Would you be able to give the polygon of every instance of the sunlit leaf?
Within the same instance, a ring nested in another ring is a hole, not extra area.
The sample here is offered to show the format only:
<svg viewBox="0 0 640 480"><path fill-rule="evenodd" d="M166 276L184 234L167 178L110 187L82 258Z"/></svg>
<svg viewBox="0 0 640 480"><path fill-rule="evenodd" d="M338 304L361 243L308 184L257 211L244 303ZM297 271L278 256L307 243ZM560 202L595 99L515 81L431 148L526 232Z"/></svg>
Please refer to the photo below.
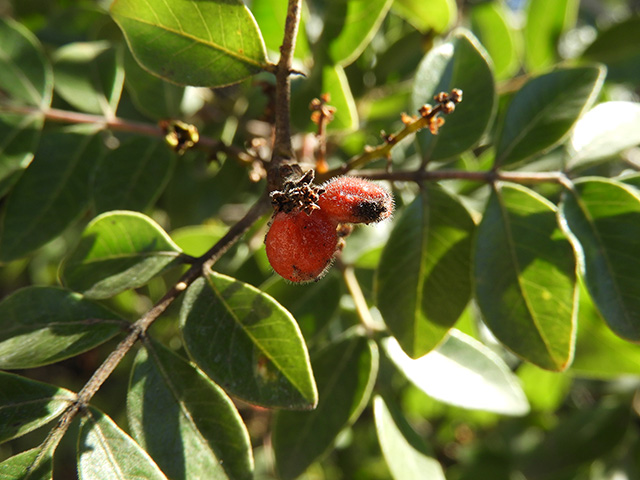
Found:
<svg viewBox="0 0 640 480"><path fill-rule="evenodd" d="M416 111L424 104L434 104L433 96L441 92L449 92L454 88L462 89L464 97L463 102L456 106L456 110L445 118L445 123L440 129L438 135L433 135L427 130L420 131L416 137L423 157L432 160L449 158L466 151L478 142L488 127L495 109L495 89L493 75L488 54L473 35L466 30L458 29L451 35L447 41L429 51L420 64L415 76L412 97L412 110Z"/></svg>
<svg viewBox="0 0 640 480"><path fill-rule="evenodd" d="M410 430L408 425L397 424L382 397L377 396L374 400L374 413L377 435L384 457L394 479L399 480L445 480L444 472L438 461L426 452L426 446L418 434Z"/></svg>
<svg viewBox="0 0 640 480"><path fill-rule="evenodd" d="M137 444L108 417L96 409L92 408L86 411L80 429L78 441L78 474L80 480L118 480L129 479L166 480L165 476L145 451Z"/></svg>
<svg viewBox="0 0 640 480"><path fill-rule="evenodd" d="M108 298L122 291L144 285L152 278L170 267L179 264L181 250L155 221L137 212L117 211L102 214L89 223L82 234L79 244L64 263L61 274L64 283L71 289L82 292L86 296L93 298Z"/></svg>
<svg viewBox="0 0 640 480"><path fill-rule="evenodd" d="M169 2L162 0L148 0L144 2L133 0L115 0L111 6L111 14L120 27L135 58L150 72L178 84L210 87L227 85L238 82L266 68L267 64L265 47L259 30L250 12L241 0L209 0L205 1L173 0Z"/></svg>
<svg viewBox="0 0 640 480"><path fill-rule="evenodd" d="M424 355L440 342L465 308L471 295L471 252L474 223L464 207L440 188L428 185L421 193L403 212L396 224L382 254L377 272L375 288L378 306L386 324L407 353L414 358Z"/></svg>
<svg viewBox="0 0 640 480"><path fill-rule="evenodd" d="M449 27L455 23L457 16L457 8L455 0L395 0L392 5L392 10L399 15L416 28L425 33L431 30L438 32L445 32Z"/></svg>
<svg viewBox="0 0 640 480"><path fill-rule="evenodd" d="M294 479L301 474L331 446L340 431L356 420L369 400L377 374L378 364L378 350L373 342L361 336L351 335L342 340L329 345L313 357L312 364L318 387L318 404L315 410L308 412L281 411L276 418L272 438L277 470L281 479Z"/></svg>
<svg viewBox="0 0 640 480"><path fill-rule="evenodd" d="M279 49L283 41L285 28L285 22L287 14L287 0L253 0L251 3L251 12L254 16L259 27L267 49L272 52L279 54ZM310 53L310 48L306 33L306 10L304 10L305 4L303 3L303 9L301 13L301 17L296 40L294 58L305 59ZM274 61L278 60L277 56Z"/></svg>
<svg viewBox="0 0 640 480"><path fill-rule="evenodd" d="M148 342L138 354L133 368L128 396L128 418L134 437L156 461L162 470L173 480L206 478L237 480L253 478L253 462L248 432L232 402L223 391L194 366L158 344Z"/></svg>
<svg viewBox="0 0 640 480"><path fill-rule="evenodd" d="M611 329L623 338L636 341L640 340L640 278L637 274L640 270L640 244L637 240L640 236L640 193L632 187L618 182L602 178L587 178L576 181L574 190L565 193L561 207L561 213L574 240L574 246L580 253L586 286L596 306Z"/></svg>
<svg viewBox="0 0 640 480"><path fill-rule="evenodd" d="M576 284L576 263L570 243L564 236L557 223L555 206L529 189L515 185L497 184L488 202L476 239L474 270L476 299L486 324L501 342L519 356L545 369L564 370L569 366L572 357L577 303Z"/></svg>
<svg viewBox="0 0 640 480"><path fill-rule="evenodd" d="M53 464L52 451L41 455L41 448L33 448L33 449L23 452L7 459L0 464L0 480L51 480L53 473Z"/></svg>
<svg viewBox="0 0 640 480"><path fill-rule="evenodd" d="M313 408L317 402L317 393L305 344L295 321L291 315L272 298L254 287L221 274L213 273L196 281L188 289L181 309L181 322L185 345L192 359L208 376L229 393L255 404L274 407L306 409Z"/></svg>
<svg viewBox="0 0 640 480"><path fill-rule="evenodd" d="M0 368L7 369L29 368L54 363L91 349L116 335L122 328L123 322L116 315L100 305L85 299L81 295L54 287L38 287L32 286L17 291L0 302Z"/></svg>
<svg viewBox="0 0 640 480"><path fill-rule="evenodd" d="M4 372L0 372L0 442L7 441L25 434L48 423L59 415L76 399L76 395L67 390Z"/></svg>
<svg viewBox="0 0 640 480"><path fill-rule="evenodd" d="M504 361L488 348L472 338L456 330L451 330L448 338L437 349L418 359L412 359L405 354L395 339L388 337L383 343L386 353L404 376L427 395L445 403L465 408L489 411L509 415L525 415L529 410L529 405L517 378L511 371Z"/></svg>
<svg viewBox="0 0 640 480"><path fill-rule="evenodd" d="M518 368L517 373L522 385L524 391L533 410L552 412L559 408L564 400L569 391L572 379L569 373L561 374L541 369L530 363L522 363ZM573 371L574 360L570 371Z"/></svg>

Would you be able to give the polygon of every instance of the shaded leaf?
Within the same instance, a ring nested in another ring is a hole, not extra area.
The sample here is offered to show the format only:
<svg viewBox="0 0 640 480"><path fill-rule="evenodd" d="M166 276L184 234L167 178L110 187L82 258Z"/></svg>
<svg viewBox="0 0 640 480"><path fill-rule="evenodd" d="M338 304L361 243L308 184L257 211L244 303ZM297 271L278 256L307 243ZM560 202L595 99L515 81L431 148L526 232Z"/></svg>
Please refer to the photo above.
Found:
<svg viewBox="0 0 640 480"><path fill-rule="evenodd" d="M456 330L451 330L449 336L437 349L418 359L412 359L405 354L395 339L391 337L384 340L383 345L386 353L402 374L417 387L429 396L445 403L465 408L481 410L510 415L525 415L529 410L529 405L517 378L501 358L484 345L470 337Z"/></svg>
<svg viewBox="0 0 640 480"><path fill-rule="evenodd" d="M576 264L571 245L558 227L555 206L531 190L515 185L497 184L490 198L477 234L474 267L475 288L476 298L486 324L500 341L516 354L545 369L562 370L569 366L572 356L577 303Z"/></svg>
<svg viewBox="0 0 640 480"><path fill-rule="evenodd" d="M192 359L208 376L229 393L251 403L273 407L309 409L317 404L317 394L306 347L295 320L285 309L269 296L249 285L229 277L214 272L193 283L186 292L181 311L181 324L185 345Z"/></svg>
<svg viewBox="0 0 640 480"><path fill-rule="evenodd" d="M53 473L53 452L39 456L41 452L41 448L34 448L11 457L0 463L0 480L51 480Z"/></svg>
<svg viewBox="0 0 640 480"><path fill-rule="evenodd" d="M592 104L600 91L605 75L604 68L587 66L588 67L560 68L530 80L516 93L507 108L502 129L496 141L496 155L495 164L499 166L510 165L526 160L534 155L550 149L561 141L579 118Z"/></svg>
<svg viewBox="0 0 640 480"><path fill-rule="evenodd" d="M222 86L238 82L266 68L267 64L265 48L260 32L251 14L241 0L211 0L205 1L173 0L169 3L162 0L149 0L141 3L134 0L115 0L111 6L111 14L120 27L135 58L145 68L154 74L177 84L199 86Z"/></svg>
<svg viewBox="0 0 640 480"><path fill-rule="evenodd" d="M111 118L115 116L123 86L124 78L124 70L122 66L122 54L107 41L97 41L95 42L80 42L67 44L57 50L54 55L55 89L57 94L70 104L79 110Z"/></svg>
<svg viewBox="0 0 640 480"><path fill-rule="evenodd" d="M38 113L28 115L4 113L0 113L0 197L4 196L7 192L18 180L23 171L28 167L33 158L43 124L43 115Z"/></svg>
<svg viewBox="0 0 640 480"><path fill-rule="evenodd" d="M97 127L77 126L63 129L43 135L36 156L26 172L20 178L6 201L0 228L0 261L6 262L23 256L51 240L61 233L87 210L89 203L89 180L93 166L101 151L101 139L94 135Z"/></svg>
<svg viewBox="0 0 640 480"><path fill-rule="evenodd" d="M80 480L116 480L131 479L166 480L165 476L145 451L137 444L108 417L96 409L91 407L86 413L81 424L78 439L78 474Z"/></svg>
<svg viewBox="0 0 640 480"><path fill-rule="evenodd" d="M116 315L100 305L85 299L80 295L55 287L28 287L18 291L0 301L0 368L7 369L29 368L54 363L89 350L113 337L121 330L123 323Z"/></svg>
<svg viewBox="0 0 640 480"><path fill-rule="evenodd" d="M402 429L396 423L382 397L376 396L374 400L374 413L377 435L384 457L392 475L395 480L445 480L444 472L438 461L426 452L427 448L419 435L412 431L406 432L410 427L404 424Z"/></svg>
<svg viewBox="0 0 640 480"><path fill-rule="evenodd" d="M76 398L75 394L67 390L0 371L0 443L23 435L48 423L62 413Z"/></svg>
<svg viewBox="0 0 640 480"><path fill-rule="evenodd" d="M632 187L615 181L601 178L587 178L576 181L574 190L565 193L561 206L561 214L574 241L574 246L579 253L586 286L596 306L611 329L618 335L624 338L636 341L640 340L640 279L638 275L640 268L640 193Z"/></svg>
<svg viewBox="0 0 640 480"><path fill-rule="evenodd" d="M97 212L104 212L112 210L129 210L144 211L152 206L164 189L171 175L175 162L175 157L165 144L156 140L142 137L136 137L123 142L118 149L108 151L102 158L96 170L93 183L93 198Z"/></svg>
<svg viewBox="0 0 640 480"><path fill-rule="evenodd" d="M445 124L435 136L426 129L415 135L423 157L432 160L445 159L461 153L475 145L480 139L489 125L495 109L495 89L492 71L488 54L471 33L459 28L449 37L448 41L432 49L424 58L418 67L415 77L412 95L412 110L416 111L424 104L433 104L433 97L440 92L449 92L454 88L462 89L465 98L452 114L446 116Z"/></svg>
<svg viewBox="0 0 640 480"><path fill-rule="evenodd" d="M434 348L445 336L464 310L471 296L471 253L474 224L469 214L463 206L437 186L429 185L403 212L396 224L384 249L377 270L375 288L377 304L388 328L409 355L414 358L422 356Z"/></svg>
<svg viewBox="0 0 640 480"><path fill-rule="evenodd" d="M4 91L13 99L18 100L27 104L45 109L50 106L53 87L53 77L50 65L37 38L27 29L16 21L3 16L0 20L0 90Z"/></svg>
<svg viewBox="0 0 640 480"><path fill-rule="evenodd" d="M213 383L198 369L159 344L148 343L138 353L133 368L127 402L128 419L134 437L155 460L168 477L175 480L208 478L237 480L253 478L253 463L249 436L240 416L232 402L218 386Z"/></svg>
<svg viewBox="0 0 640 480"><path fill-rule="evenodd" d="M575 0L529 0L527 5L526 22L524 30L525 64L529 71L538 71L555 63L558 59L558 44L562 33L575 25L579 1Z"/></svg>
<svg viewBox="0 0 640 480"><path fill-rule="evenodd" d="M451 25L455 24L457 17L457 8L455 0L395 0L392 5L392 10L420 31L426 33L432 30L439 32L445 32Z"/></svg>
<svg viewBox="0 0 640 480"><path fill-rule="evenodd" d="M640 144L640 130L638 126L640 122L640 104L635 102L617 101L600 103L579 119L572 132L568 148L568 167L573 168L613 156L627 149Z"/></svg>
<svg viewBox="0 0 640 480"><path fill-rule="evenodd" d="M330 447L341 430L356 420L369 400L376 378L379 360L377 347L373 342L359 335L351 335L326 347L313 357L312 364L318 387L318 404L315 410L308 412L280 411L276 417L272 439L277 469L281 479L294 479L302 473Z"/></svg>
<svg viewBox="0 0 640 480"><path fill-rule="evenodd" d="M125 290L142 286L155 276L180 262L181 250L155 221L137 212L115 211L100 215L89 223L82 234L79 244L63 264L61 276L65 285L74 290L82 292L85 296L93 298L107 298Z"/></svg>

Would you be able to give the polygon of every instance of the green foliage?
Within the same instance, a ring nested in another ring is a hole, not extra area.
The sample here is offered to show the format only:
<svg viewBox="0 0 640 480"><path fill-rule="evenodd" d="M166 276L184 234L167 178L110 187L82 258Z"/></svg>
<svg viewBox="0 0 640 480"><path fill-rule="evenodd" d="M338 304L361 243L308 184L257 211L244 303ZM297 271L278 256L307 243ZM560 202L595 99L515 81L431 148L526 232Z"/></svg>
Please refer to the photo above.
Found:
<svg viewBox="0 0 640 480"><path fill-rule="evenodd" d="M639 16L622 16L577 0L455 2L450 0L303 0L290 72L278 60L287 53L285 23L294 19L288 1L194 0L9 2L0 29L0 370L0 398L0 480L69 478L220 479L441 479L522 478L541 480L634 478L640 477L637 391L640 371L640 253ZM315 167L317 182L349 173L388 182L396 203L393 217L375 225L341 229L341 248L331 270L319 281L302 285L286 282L271 270L263 245L271 211L267 196L284 180L283 157L307 170ZM309 103L323 94L334 112L316 102L312 121Z"/></svg>

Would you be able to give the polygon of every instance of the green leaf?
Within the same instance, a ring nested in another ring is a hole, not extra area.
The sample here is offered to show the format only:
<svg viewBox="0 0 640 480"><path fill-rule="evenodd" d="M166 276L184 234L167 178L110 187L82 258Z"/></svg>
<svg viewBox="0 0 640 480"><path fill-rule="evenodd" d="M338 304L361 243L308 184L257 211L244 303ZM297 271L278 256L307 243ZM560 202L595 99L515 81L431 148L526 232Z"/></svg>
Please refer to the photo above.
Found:
<svg viewBox="0 0 640 480"><path fill-rule="evenodd" d="M431 50L420 63L415 77L412 95L412 108L415 112L424 104L433 103L433 97L440 92L449 92L454 88L462 89L465 98L452 114L446 116L445 124L436 136L425 130L415 135L423 157L432 160L450 158L463 152L478 143L492 119L495 108L495 86L488 54L471 33L463 29L458 29L449 37L448 41Z"/></svg>
<svg viewBox="0 0 640 480"><path fill-rule="evenodd" d="M4 196L17 181L24 170L28 167L32 160L37 146L44 121L43 115L39 113L24 115L20 114L0 113L0 198Z"/></svg>
<svg viewBox="0 0 640 480"><path fill-rule="evenodd" d="M602 67L588 67L560 68L530 80L516 93L507 108L502 129L496 141L496 166L512 165L525 160L536 154L546 151L561 142L578 119L591 105L597 97L604 80L605 72Z"/></svg>
<svg viewBox="0 0 640 480"><path fill-rule="evenodd" d="M439 187L430 185L405 209L397 222L383 251L376 275L375 289L378 307L388 328L409 355L414 358L422 356L439 344L464 310L471 296L471 253L474 224L469 214L463 206Z"/></svg>
<svg viewBox="0 0 640 480"><path fill-rule="evenodd" d="M116 480L129 479L166 480L165 476L145 451L137 444L108 417L96 409L91 407L86 413L81 424L78 439L78 472L80 480Z"/></svg>
<svg viewBox="0 0 640 480"><path fill-rule="evenodd" d="M93 193L95 207L98 212L105 212L111 210L129 210L144 211L152 206L164 189L169 180L175 164L175 157L169 149L167 145L154 139L150 139L142 137L134 137L122 143L119 148L110 151L104 155L98 165L94 176Z"/></svg>
<svg viewBox="0 0 640 480"><path fill-rule="evenodd" d="M122 66L122 53L105 41L81 42L68 44L58 49L53 56L55 79L55 92L71 105L82 111L100 115L110 118L115 117L124 82L124 70Z"/></svg>
<svg viewBox="0 0 640 480"><path fill-rule="evenodd" d="M48 423L62 413L76 398L75 394L67 390L0 371L0 443L23 435Z"/></svg>
<svg viewBox="0 0 640 480"><path fill-rule="evenodd" d="M251 3L251 12L254 16L261 32L267 49L272 52L278 52L283 41L287 11L287 0L253 0ZM307 39L306 30L306 10L302 9L301 18L296 39L294 57L300 59L304 59L310 55L310 47Z"/></svg>
<svg viewBox="0 0 640 480"><path fill-rule="evenodd" d="M421 32L426 33L432 30L439 33L447 31L451 25L455 24L457 17L457 8L455 0L395 0L392 5L392 10Z"/></svg>
<svg viewBox="0 0 640 480"><path fill-rule="evenodd" d="M185 92L185 88L168 82L148 72L139 65L127 48L124 54L125 87L136 107L145 114L154 119L180 118L182 114L182 102Z"/></svg>
<svg viewBox="0 0 640 480"><path fill-rule="evenodd" d="M51 480L53 475L53 452L51 451L41 456L42 448L33 448L33 449L23 452L7 459L0 464L0 480Z"/></svg>
<svg viewBox="0 0 640 480"><path fill-rule="evenodd" d="M488 2L473 6L469 17L474 34L487 50L493 62L496 79L502 80L510 78L519 69L519 62L514 31L508 21L506 9L500 2Z"/></svg>
<svg viewBox="0 0 640 480"><path fill-rule="evenodd" d="M2 17L0 21L0 90L7 93L11 98L27 104L44 109L48 108L51 102L53 86L53 77L50 65L37 38L23 26L10 18Z"/></svg>
<svg viewBox="0 0 640 480"><path fill-rule="evenodd" d="M469 409L481 410L509 415L525 415L529 410L529 405L517 378L501 358L487 347L470 337L456 330L451 330L449 336L437 349L418 359L412 359L405 354L395 339L390 336L382 342L385 352L403 375L417 387L429 396L445 403Z"/></svg>
<svg viewBox="0 0 640 480"><path fill-rule="evenodd" d="M172 82L183 85L217 87L236 83L266 68L267 64L265 47L259 30L251 14L241 0L209 0L205 1L175 0L168 2L161 0L150 0L143 2L132 0L115 0L111 7L111 14L122 30L133 55L141 65L152 73Z"/></svg>
<svg viewBox="0 0 640 480"><path fill-rule="evenodd" d="M555 206L531 190L516 185L496 184L477 232L474 268L476 298L486 324L501 342L519 356L543 368L551 370L564 370L571 364L577 303L576 276L576 261L570 244L558 227Z"/></svg>
<svg viewBox="0 0 640 480"><path fill-rule="evenodd" d="M0 302L0 369L15 369L30 368L53 363L69 358L91 349L108 340L121 331L124 321L118 318L115 314L98 304L85 299L81 295L54 287L39 287L31 286L17 291Z"/></svg>
<svg viewBox="0 0 640 480"><path fill-rule="evenodd" d="M640 340L640 266L640 193L634 188L618 182L601 178L586 178L576 182L574 191L565 193L561 206L561 213L566 223L566 227L574 240L574 245L580 256L586 286L598 309L611 329L619 336L634 341Z"/></svg>
<svg viewBox="0 0 640 480"><path fill-rule="evenodd" d="M81 237L79 244L63 264L61 276L65 285L74 290L82 292L85 296L93 298L107 298L128 289L140 287L167 269L179 263L181 250L155 221L137 212L116 211L106 213L97 217L88 224Z"/></svg>
<svg viewBox="0 0 640 480"><path fill-rule="evenodd" d="M254 287L229 277L214 272L193 283L186 292L181 311L181 323L185 346L194 362L213 380L229 393L251 403L273 407L310 409L317 405L317 393L306 348L298 327L292 316L272 298Z"/></svg>
<svg viewBox="0 0 640 480"><path fill-rule="evenodd" d="M609 379L618 378L622 375L640 375L640 345L623 340L611 331L594 305L581 281L581 286L575 356L570 371L581 376Z"/></svg>
<svg viewBox="0 0 640 480"><path fill-rule="evenodd" d="M582 57L587 60L604 63L607 67L607 81L630 83L635 86L640 80L640 17L632 16L624 21L613 25L598 35L594 42L585 49Z"/></svg>
<svg viewBox="0 0 640 480"><path fill-rule="evenodd" d="M272 440L278 474L283 479L294 479L302 473L330 447L341 430L356 420L368 402L376 379L379 359L376 344L359 335L349 335L340 341L330 344L314 356L312 363L318 386L318 404L316 410L309 412L297 412L285 411L279 412L275 420Z"/></svg>
<svg viewBox="0 0 640 480"><path fill-rule="evenodd" d="M553 412L560 408L571 386L571 377L567 374L560 374L541 369L529 363L523 363L518 367L517 374L522 384L525 393L531 405L532 410L548 412ZM572 364L571 370L572 370L576 360Z"/></svg>
<svg viewBox="0 0 640 480"><path fill-rule="evenodd" d="M640 130L638 126L640 122L640 104L635 102L617 101L600 103L579 119L572 132L568 148L569 159L568 168L574 168L613 156L640 143Z"/></svg>
<svg viewBox="0 0 640 480"><path fill-rule="evenodd" d="M412 431L404 419L401 424L403 429L397 424L382 397L377 395L374 399L374 415L377 434L381 449L392 476L396 480L445 480L444 472L438 461L426 452L427 448L422 439L418 434Z"/></svg>
<svg viewBox="0 0 640 480"><path fill-rule="evenodd" d="M323 54L326 47L326 54L331 63L345 66L355 61L374 36L387 13L393 0L328 0L322 3L322 15L324 26L321 37L318 42L322 47L317 52Z"/></svg>
<svg viewBox="0 0 640 480"><path fill-rule="evenodd" d="M233 403L218 386L213 383L198 369L159 344L147 342L137 355L132 373L127 402L128 419L134 437L147 452L155 459L162 470L172 479L224 479L237 480L253 478L253 463L249 435ZM176 440L168 442L168 438Z"/></svg>
<svg viewBox="0 0 640 480"><path fill-rule="evenodd" d="M562 33L575 25L579 1L575 0L529 0L526 15L526 24L524 29L525 65L529 71L539 71L557 62L558 58L558 51L557 47Z"/></svg>
<svg viewBox="0 0 640 480"><path fill-rule="evenodd" d="M36 156L26 172L20 178L6 201L0 227L0 261L6 262L23 256L48 242L61 233L87 210L89 203L89 181L93 165L101 150L101 139L94 135L95 127L77 126L72 128L65 128L43 135Z"/></svg>

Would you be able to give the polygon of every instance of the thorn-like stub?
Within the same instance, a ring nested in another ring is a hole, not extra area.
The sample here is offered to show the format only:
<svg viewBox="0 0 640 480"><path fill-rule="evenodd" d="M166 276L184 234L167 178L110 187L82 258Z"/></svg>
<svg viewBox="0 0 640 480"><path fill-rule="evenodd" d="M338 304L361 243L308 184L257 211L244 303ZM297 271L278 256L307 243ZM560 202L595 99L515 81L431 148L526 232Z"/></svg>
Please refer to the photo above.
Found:
<svg viewBox="0 0 640 480"><path fill-rule="evenodd" d="M303 211L309 214L319 208L317 204L320 195L324 192L324 188L313 184L315 174L313 170L309 170L303 173L301 169L298 165L290 165L290 175L286 176L281 189L272 191L270 195L271 202L276 212L281 212L290 213L294 211Z"/></svg>

